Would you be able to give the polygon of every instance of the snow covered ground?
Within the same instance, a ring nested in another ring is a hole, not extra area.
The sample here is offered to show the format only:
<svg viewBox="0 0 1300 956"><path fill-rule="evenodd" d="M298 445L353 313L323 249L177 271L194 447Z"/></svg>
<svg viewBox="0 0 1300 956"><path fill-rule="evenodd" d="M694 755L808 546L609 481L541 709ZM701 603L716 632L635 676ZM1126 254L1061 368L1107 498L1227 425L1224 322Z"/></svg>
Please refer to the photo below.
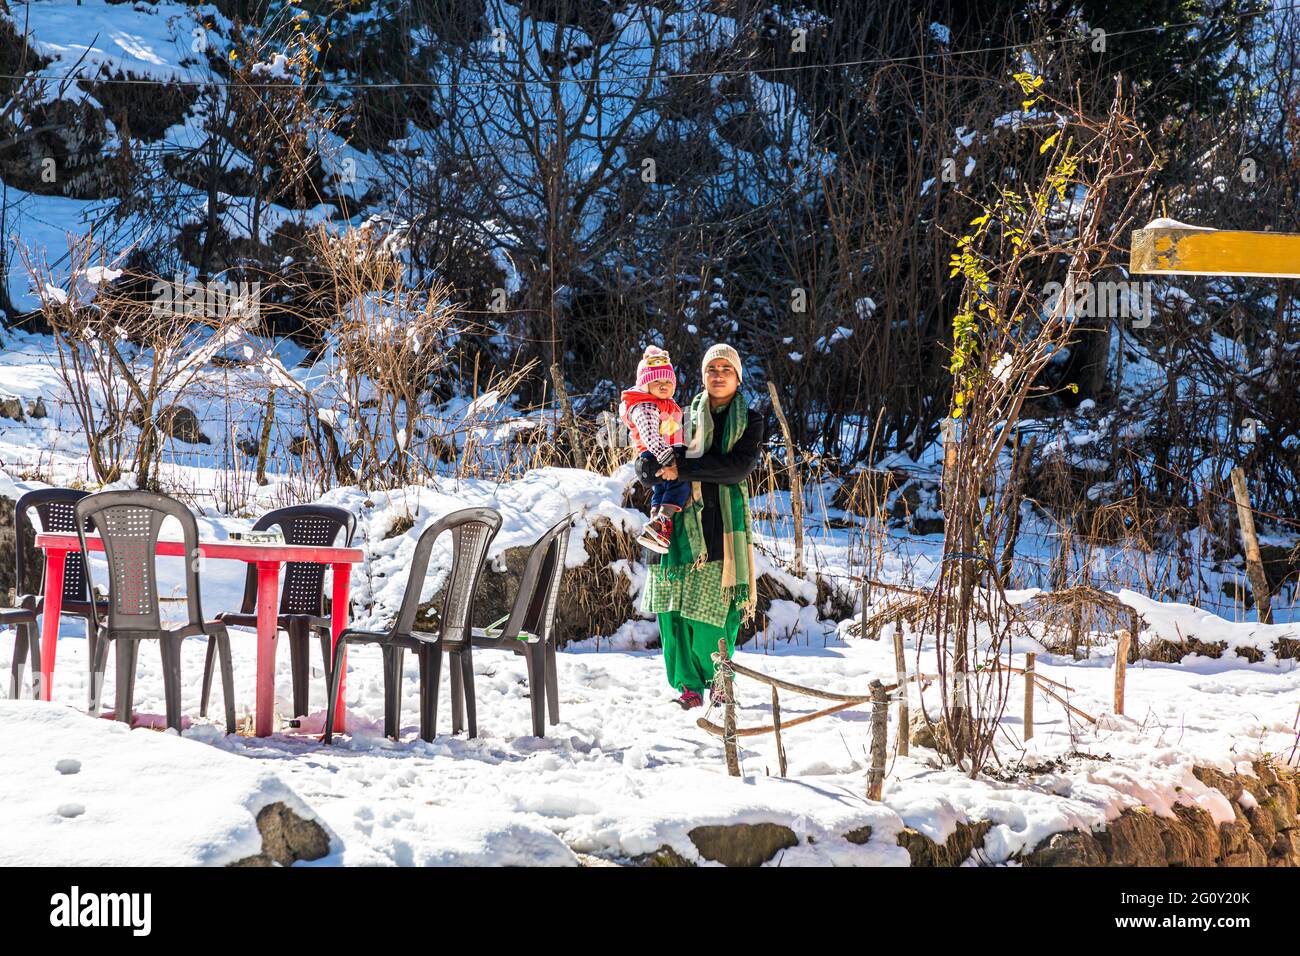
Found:
<svg viewBox="0 0 1300 956"><path fill-rule="evenodd" d="M482 652L475 659L480 738L450 737L449 688L444 674L437 740L430 745L417 739L417 670L408 655L403 684L403 740L394 743L382 737L382 684L378 653L368 647L349 655L349 733L327 748L314 735L323 728L324 688L316 661L309 718L266 739L231 735L196 717L203 642L185 644L183 705L193 720L180 739L142 727L126 732L74 712L85 707L85 644L71 629L60 643L53 704L0 702L0 791L22 829L0 838L0 862L222 862L248 855L248 826L256 806L287 789L326 826L333 842L321 864L574 864L579 853L624 860L668 845L689 860L703 862L687 834L696 825L770 822L788 825L801 842L772 860L773 865L908 865L896 834L908 825L941 842L963 821L991 820L980 862L1002 862L1058 830L1098 827L1139 801L1164 814L1174 802L1199 803L1219 822L1234 817L1224 798L1191 776L1194 762L1234 771L1264 753L1285 757L1294 744L1300 672L1293 661L1265 663L1189 658L1178 664L1137 663L1128 670L1128 717L1109 716L1113 661L1104 654L1081 661L1040 653L1037 672L1072 687L1071 703L1102 719L1096 728L1069 719L1060 704L1039 697L1034 740L1023 748L1017 706L1011 707L997 749L1009 781L972 780L940 765L924 747L891 761L882 805L865 800L868 730L866 709L849 710L785 732L790 777L781 780L771 737L742 738L742 779L727 777L720 743L671 703L658 651L569 650L560 654L561 722L542 740L530 738L524 666L513 654ZM739 663L800 683L840 692L861 692L873 677L893 679L892 643L842 638L820 626L738 652ZM148 648L141 655L136 707L142 715L162 714L161 671ZM235 634L235 680L241 713L248 713L254 680L252 634ZM769 723L768 689L738 678L741 726ZM155 841L142 857L137 832L161 793ZM279 708L287 712L291 692L285 653L276 676ZM817 709L814 702L782 694L783 720ZM0 634L0 683L6 681L13 632ZM65 758L80 760L83 773L70 779L55 768ZM869 842L855 846L842 835L865 825L872 828ZM83 804L86 812L68 817L60 807Z"/></svg>

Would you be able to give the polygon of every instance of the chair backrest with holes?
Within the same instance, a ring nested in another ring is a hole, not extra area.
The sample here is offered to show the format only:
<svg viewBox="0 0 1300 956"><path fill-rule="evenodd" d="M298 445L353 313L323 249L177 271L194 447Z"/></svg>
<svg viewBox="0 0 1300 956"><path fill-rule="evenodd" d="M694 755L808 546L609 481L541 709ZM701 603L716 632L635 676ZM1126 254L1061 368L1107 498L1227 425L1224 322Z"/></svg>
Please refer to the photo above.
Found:
<svg viewBox="0 0 1300 956"><path fill-rule="evenodd" d="M547 530L531 549L521 576L519 589L509 618L502 632L502 636L517 637L521 631L536 635L544 641L553 640L553 625L560 583L563 575L569 535L574 515L569 514Z"/></svg>
<svg viewBox="0 0 1300 956"><path fill-rule="evenodd" d="M345 509L329 505L309 504L276 509L261 516L253 526L252 531L264 531L278 525L284 535L286 544L299 545L333 546L341 532L345 533L342 546L351 546L356 526L356 517ZM287 562L281 594L280 614L302 614L321 616L324 610L323 587L326 565L310 562ZM257 575L255 565L250 563L246 577L241 613L250 614L256 611Z"/></svg>
<svg viewBox="0 0 1300 956"><path fill-rule="evenodd" d="M100 535L109 572L109 609L107 625L111 631L154 631L162 627L157 585L157 544L161 527L166 518L173 517L180 523L185 558L184 567L189 623L202 623L198 569L199 557L197 522L187 506L165 495L141 491L111 491L90 495L76 505L77 514L84 527L79 531L85 556L85 522L90 519Z"/></svg>
<svg viewBox="0 0 1300 956"><path fill-rule="evenodd" d="M402 603L393 627L393 634L409 634L413 628L433 544L442 533L450 531L452 536L452 559L450 573L443 589L441 633L445 638L460 639L469 635L478 582L491 543L500 527L502 520L500 513L492 508L466 508L449 514L430 525L419 537L411 561L411 569Z"/></svg>
<svg viewBox="0 0 1300 956"><path fill-rule="evenodd" d="M31 491L22 495L15 504L15 588L20 601L24 591L24 581L27 574L27 551L34 544L36 529L31 519L31 511L36 511L42 532L76 532L76 504L90 494L86 491L61 488L48 488ZM77 552L69 552L65 562L63 596L64 606L86 604L89 600L89 589L81 554ZM44 593L44 567L42 563L36 594Z"/></svg>

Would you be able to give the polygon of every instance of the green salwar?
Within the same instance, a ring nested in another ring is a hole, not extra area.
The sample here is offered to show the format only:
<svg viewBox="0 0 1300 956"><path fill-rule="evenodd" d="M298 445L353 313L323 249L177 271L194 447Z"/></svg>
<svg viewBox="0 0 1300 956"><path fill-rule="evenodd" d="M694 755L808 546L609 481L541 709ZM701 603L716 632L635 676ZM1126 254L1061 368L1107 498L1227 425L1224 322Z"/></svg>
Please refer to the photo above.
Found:
<svg viewBox="0 0 1300 956"><path fill-rule="evenodd" d="M712 684L715 671L712 655L718 651L718 641L725 638L728 658L733 654L741 623L741 612L733 600L721 627L684 617L677 610L657 614L668 681L677 691L694 690L701 693Z"/></svg>

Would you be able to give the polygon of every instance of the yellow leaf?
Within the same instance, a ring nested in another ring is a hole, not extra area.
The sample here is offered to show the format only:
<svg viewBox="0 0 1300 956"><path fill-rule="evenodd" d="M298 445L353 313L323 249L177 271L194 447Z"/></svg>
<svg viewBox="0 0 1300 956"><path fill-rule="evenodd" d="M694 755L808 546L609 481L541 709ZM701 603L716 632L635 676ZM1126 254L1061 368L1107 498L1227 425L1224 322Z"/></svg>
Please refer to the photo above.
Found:
<svg viewBox="0 0 1300 956"><path fill-rule="evenodd" d="M1045 153L1055 142L1059 137L1061 132L1059 129L1044 141L1039 150L1040 154Z"/></svg>

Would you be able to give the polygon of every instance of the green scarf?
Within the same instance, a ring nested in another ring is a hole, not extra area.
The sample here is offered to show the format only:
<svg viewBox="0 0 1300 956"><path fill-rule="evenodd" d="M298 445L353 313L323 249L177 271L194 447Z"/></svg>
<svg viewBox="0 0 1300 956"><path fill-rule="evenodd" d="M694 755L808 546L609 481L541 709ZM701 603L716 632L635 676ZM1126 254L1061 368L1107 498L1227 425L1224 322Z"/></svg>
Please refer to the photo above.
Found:
<svg viewBox="0 0 1300 956"><path fill-rule="evenodd" d="M757 605L752 536L752 521L749 508L748 478L738 483L718 485L719 505L723 524L722 593L724 600L734 599L749 619ZM712 558L707 552L702 525L703 498L700 482L692 482L691 496L675 520L668 551L660 560L662 572L669 579L683 577ZM691 448L706 452L713 444L714 419L709 407L707 393L701 391L690 405ZM744 431L748 420L748 405L743 395L739 391L731 401L722 424L722 452L730 452Z"/></svg>

